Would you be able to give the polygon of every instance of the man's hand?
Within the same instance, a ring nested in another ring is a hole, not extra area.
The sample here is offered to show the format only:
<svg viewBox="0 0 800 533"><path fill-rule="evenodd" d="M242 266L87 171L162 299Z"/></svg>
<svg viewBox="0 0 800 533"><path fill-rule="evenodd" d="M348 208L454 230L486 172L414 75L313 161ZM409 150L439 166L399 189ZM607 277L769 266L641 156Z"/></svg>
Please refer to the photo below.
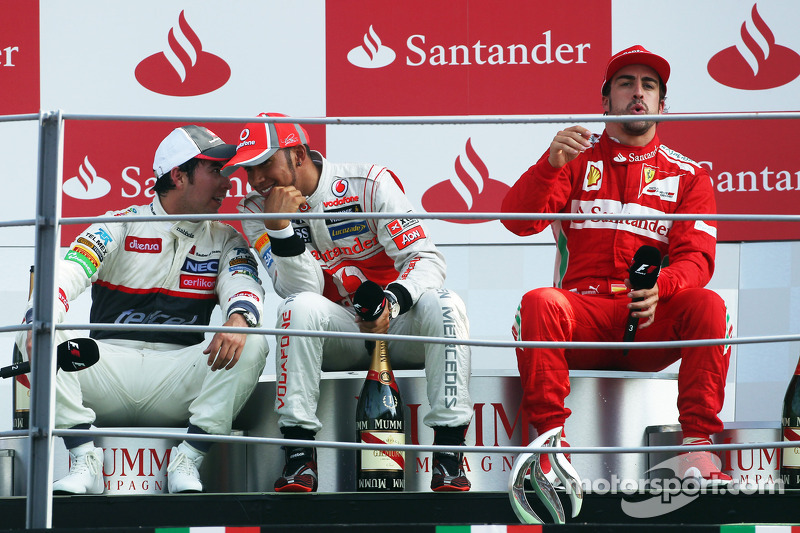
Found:
<svg viewBox="0 0 800 533"><path fill-rule="evenodd" d="M208 347L202 352L208 356L207 363L213 371L224 369L228 370L234 367L238 361L244 347L247 335L239 333L218 332L213 337ZM238 313L233 313L223 326L228 327L240 327L242 328L249 327L244 317Z"/></svg>
<svg viewBox="0 0 800 533"><path fill-rule="evenodd" d="M305 196L296 188L292 185L286 186L276 186L271 188L265 196L264 209L264 213L282 213L293 214L297 212L301 205L305 204L306 200ZM288 227L291 223L290 219L274 219L265 221L266 229L279 230Z"/></svg>
<svg viewBox="0 0 800 533"><path fill-rule="evenodd" d="M591 131L583 127L577 125L558 132L550 146L550 154L547 161L555 168L560 168L574 159L582 152L592 146L589 140L591 136Z"/></svg>
<svg viewBox="0 0 800 533"><path fill-rule="evenodd" d="M654 321L657 304L659 299L658 292L658 284L656 283L653 288L646 289L632 290L628 294L628 298L635 299L641 298L641 301L633 301L626 306L631 312L632 316L640 319L645 318L648 320L639 323L638 329L642 329L651 325ZM625 279L625 284L629 289L633 289L629 279Z"/></svg>
<svg viewBox="0 0 800 533"><path fill-rule="evenodd" d="M387 305L380 316L375 321L365 321L356 315L356 321L359 327L360 333L380 334L384 334L388 332L390 321L390 311Z"/></svg>

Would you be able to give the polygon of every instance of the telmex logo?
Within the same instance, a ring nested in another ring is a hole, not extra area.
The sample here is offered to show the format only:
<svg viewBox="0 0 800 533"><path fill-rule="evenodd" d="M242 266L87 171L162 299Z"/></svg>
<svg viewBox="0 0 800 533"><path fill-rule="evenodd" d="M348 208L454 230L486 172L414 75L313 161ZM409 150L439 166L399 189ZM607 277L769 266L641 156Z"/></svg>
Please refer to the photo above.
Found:
<svg viewBox="0 0 800 533"><path fill-rule="evenodd" d="M96 171L86 155L78 170L78 176L75 176L65 181L62 186L62 191L69 196L81 200L91 200L103 197L111 191L111 185L109 181L97 175Z"/></svg>
<svg viewBox="0 0 800 533"><path fill-rule="evenodd" d="M482 65L523 65L536 64L540 65L556 63L563 64L586 64L586 52L591 48L591 43L553 43L552 31L548 30L541 33L542 41L534 43L491 44L484 43L479 39L471 44L427 44L425 35L415 34L408 37L406 41L407 53L405 64L409 66ZM363 68L379 68L387 66L395 60L396 54L392 49L382 43L371 25L368 32L363 36L363 44L350 50L347 56L348 61L355 66Z"/></svg>
<svg viewBox="0 0 800 533"><path fill-rule="evenodd" d="M751 19L742 23L739 42L735 45L718 52L709 61L707 67L710 76L718 82L732 88L748 90L760 90L778 87L789 83L800 75L800 55L791 49L777 44L773 33L757 11L755 4L751 11Z"/></svg>
<svg viewBox="0 0 800 533"><path fill-rule="evenodd" d="M185 19L184 11L180 12L177 29L171 28L168 34L168 48L142 60L135 69L135 77L140 84L151 91L168 96L194 96L209 93L223 86L230 79L231 70L227 63L216 55L203 51L200 39Z"/></svg>
<svg viewBox="0 0 800 533"><path fill-rule="evenodd" d="M456 159L454 164L456 176L433 186L422 195L422 205L427 212L499 212L502 200L510 187L502 182L489 178L489 171L486 165L474 149L470 137L466 143L465 149L467 158L472 167L469 171L465 168L460 155ZM454 219L447 222L466 224L488 222L488 220L468 219Z"/></svg>

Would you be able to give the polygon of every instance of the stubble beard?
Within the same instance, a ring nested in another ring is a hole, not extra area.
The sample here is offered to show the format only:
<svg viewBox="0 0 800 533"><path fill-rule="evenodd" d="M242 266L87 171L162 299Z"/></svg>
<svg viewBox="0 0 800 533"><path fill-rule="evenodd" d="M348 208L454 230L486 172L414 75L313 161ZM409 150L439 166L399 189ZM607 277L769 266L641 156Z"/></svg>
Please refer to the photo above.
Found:
<svg viewBox="0 0 800 533"><path fill-rule="evenodd" d="M656 120L639 120L641 121L624 122L620 123L621 129L627 134L633 136L640 136L644 135L650 131L650 129L656 125ZM620 116L631 115L627 108L620 110L614 110L613 103L609 96L609 107L612 111L611 114ZM645 110L649 112L649 108L645 105Z"/></svg>

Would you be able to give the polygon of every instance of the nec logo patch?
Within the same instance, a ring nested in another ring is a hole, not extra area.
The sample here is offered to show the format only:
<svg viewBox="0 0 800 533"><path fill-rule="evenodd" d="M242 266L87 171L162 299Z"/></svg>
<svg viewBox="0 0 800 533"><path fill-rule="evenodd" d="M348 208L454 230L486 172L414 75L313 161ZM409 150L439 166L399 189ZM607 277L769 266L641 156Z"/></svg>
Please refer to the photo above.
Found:
<svg viewBox="0 0 800 533"><path fill-rule="evenodd" d="M394 237L393 240L398 249L403 249L418 240L425 238L426 236L422 227L418 226L408 230Z"/></svg>
<svg viewBox="0 0 800 533"><path fill-rule="evenodd" d="M125 237L124 249L127 251L139 253L160 253L162 248L162 242L161 238L144 238L129 235Z"/></svg>
<svg viewBox="0 0 800 533"><path fill-rule="evenodd" d="M187 258L181 269L183 271L191 273L202 273L207 274L211 273L215 274L218 272L219 262L218 260L197 261Z"/></svg>

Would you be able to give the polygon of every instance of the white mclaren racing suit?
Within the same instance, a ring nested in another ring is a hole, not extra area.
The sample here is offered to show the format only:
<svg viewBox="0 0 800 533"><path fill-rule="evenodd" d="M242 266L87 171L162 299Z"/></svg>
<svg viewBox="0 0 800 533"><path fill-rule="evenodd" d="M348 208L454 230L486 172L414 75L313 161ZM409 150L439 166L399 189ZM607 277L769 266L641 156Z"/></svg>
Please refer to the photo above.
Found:
<svg viewBox="0 0 800 533"><path fill-rule="evenodd" d="M243 238L231 227L216 221L140 222L141 215L165 215L157 196L152 203L108 214L118 216L120 222L93 224L76 238L63 260L57 262L57 321L63 323L71 301L92 286L92 303L90 315L91 323L207 325L217 303L225 317L236 311L250 312L260 322L264 292L257 274L257 263ZM212 434L229 434L233 419L252 392L265 364L268 346L263 335L249 335L238 363L229 370L210 371L203 332L122 330L92 330L89 335L98 341L100 360L96 365L76 373L57 373L56 428L68 428L81 424L157 426L190 424ZM57 329L57 343L65 339L69 333Z"/></svg>
<svg viewBox="0 0 800 533"><path fill-rule="evenodd" d="M292 219L292 227L268 235L262 220L244 220L242 226L271 278L277 294L285 299L278 311L278 328L287 329L358 332L351 298L362 282L368 279L397 294L401 314L390 323L389 333L467 339L469 326L464 304L456 294L442 288L446 266L421 221L413 218L340 219L337 214L366 212L411 213L412 208L396 177L385 167L367 164L331 164L317 152L311 151L312 160L322 171L316 191L308 197L300 213L329 213L329 219ZM276 371L277 383L276 409L280 427L300 427L317 432L322 426L316 415L321 370L365 370L369 365L369 356L362 340L287 336L277 337ZM473 410L469 393L470 351L469 346L392 341L388 347L394 369L425 367L430 411L423 420L429 427L460 427L469 425ZM263 198L254 190L243 199L238 208L241 213L263 213Z"/></svg>

